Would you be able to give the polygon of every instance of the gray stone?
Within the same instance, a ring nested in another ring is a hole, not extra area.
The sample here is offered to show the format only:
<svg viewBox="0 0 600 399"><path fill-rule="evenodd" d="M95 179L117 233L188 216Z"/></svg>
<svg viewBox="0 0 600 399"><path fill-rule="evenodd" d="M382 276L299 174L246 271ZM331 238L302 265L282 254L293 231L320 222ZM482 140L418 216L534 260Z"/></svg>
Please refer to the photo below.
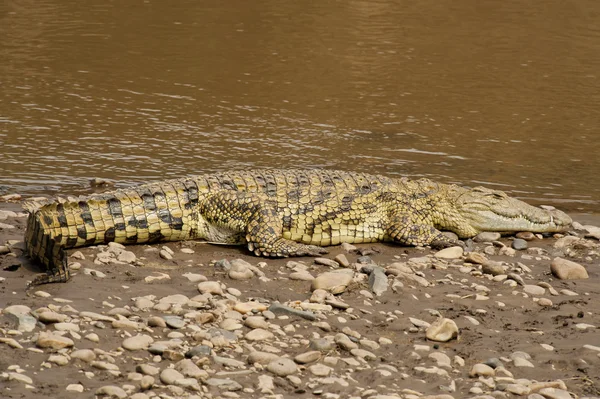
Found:
<svg viewBox="0 0 600 399"><path fill-rule="evenodd" d="M379 267L374 267L372 271L369 275L368 283L371 290L375 295L380 296L387 291L388 287L388 279L383 269Z"/></svg>
<svg viewBox="0 0 600 399"><path fill-rule="evenodd" d="M124 250L117 256L117 260L121 262L130 263L130 264L135 262L137 258L136 259L136 255L133 252Z"/></svg>
<svg viewBox="0 0 600 399"><path fill-rule="evenodd" d="M528 248L528 245L526 240L519 238L517 238L513 240L511 245L513 249L518 250L524 250Z"/></svg>
<svg viewBox="0 0 600 399"><path fill-rule="evenodd" d="M205 345L197 345L186 352L185 356L188 358L191 358L195 356L202 357L208 356L211 355L212 350L209 346Z"/></svg>
<svg viewBox="0 0 600 399"><path fill-rule="evenodd" d="M243 389L243 386L237 382L231 379L225 378L227 379L210 378L205 381L205 385L216 387L222 390L229 391L238 391Z"/></svg>
<svg viewBox="0 0 600 399"><path fill-rule="evenodd" d="M179 329L184 327L186 323L185 324L185 320L178 316L166 315L161 317L164 319L167 326L174 329Z"/></svg>
<svg viewBox="0 0 600 399"><path fill-rule="evenodd" d="M326 258L318 257L314 259L314 262L319 265L321 265L328 266L328 267L336 269L339 268L340 264L337 262L333 260Z"/></svg>
<svg viewBox="0 0 600 399"><path fill-rule="evenodd" d="M136 371L142 374L147 375L154 376L159 374L160 370L160 369L152 365L148 364L140 364L136 366Z"/></svg>
<svg viewBox="0 0 600 399"><path fill-rule="evenodd" d="M257 363L259 364L266 365L275 360L279 358L279 356L273 353L264 352L260 351L254 351L249 354L247 360L248 364L253 364Z"/></svg>
<svg viewBox="0 0 600 399"><path fill-rule="evenodd" d="M277 302L275 302L270 305L268 310L273 313L277 315L283 315L296 316L308 320L312 321L316 320L316 315L310 311L306 311L300 310L283 305Z"/></svg>

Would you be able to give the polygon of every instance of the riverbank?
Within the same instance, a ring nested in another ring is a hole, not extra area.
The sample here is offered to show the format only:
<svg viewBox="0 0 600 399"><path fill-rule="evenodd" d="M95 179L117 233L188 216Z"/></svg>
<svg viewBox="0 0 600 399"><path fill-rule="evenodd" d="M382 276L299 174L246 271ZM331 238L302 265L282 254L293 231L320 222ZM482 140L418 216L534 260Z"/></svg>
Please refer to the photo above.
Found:
<svg viewBox="0 0 600 399"><path fill-rule="evenodd" d="M252 256L242 248L187 242L122 247L118 245L92 247L69 251L73 276L68 283L39 286L27 292L27 284L40 271L22 255L25 216L19 203L1 203L0 237L0 291L0 378L6 398L114 396L135 398L164 397L282 398L286 397L363 398L424 398L504 397L555 398L600 396L600 245L598 239L576 230L573 237L529 238L512 248L512 236L473 244L472 252L437 253L427 248L408 248L385 244L331 247L325 258L265 259ZM550 270L556 258L571 260L586 269L588 279L560 280ZM438 319L447 320L449 338L455 325L458 336L447 340L431 332ZM588 215L575 215L579 223L600 225L597 219Z"/></svg>

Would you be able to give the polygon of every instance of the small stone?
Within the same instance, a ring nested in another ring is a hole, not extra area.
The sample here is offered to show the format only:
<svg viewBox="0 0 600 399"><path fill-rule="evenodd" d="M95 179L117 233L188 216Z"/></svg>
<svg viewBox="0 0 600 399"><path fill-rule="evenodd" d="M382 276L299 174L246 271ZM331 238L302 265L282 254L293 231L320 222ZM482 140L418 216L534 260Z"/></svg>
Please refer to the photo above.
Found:
<svg viewBox="0 0 600 399"><path fill-rule="evenodd" d="M181 275L189 280L187 281L193 282L191 283L196 283L200 282L207 281L207 277L201 274L189 273L184 273L186 274Z"/></svg>
<svg viewBox="0 0 600 399"><path fill-rule="evenodd" d="M187 377L199 379L204 379L208 378L208 371L201 369L190 359L184 359L177 362L175 366L176 370L177 370Z"/></svg>
<svg viewBox="0 0 600 399"><path fill-rule="evenodd" d="M545 290L544 288L537 285L535 285L525 284L523 287L523 291L527 293L527 294L540 296L545 294Z"/></svg>
<svg viewBox="0 0 600 399"><path fill-rule="evenodd" d="M322 355L323 354L319 351L310 351L298 355L293 358L296 363L303 364L311 363L316 361L319 360Z"/></svg>
<svg viewBox="0 0 600 399"><path fill-rule="evenodd" d="M262 341L274 338L274 335L270 331L259 328L258 328L249 332L245 335L245 339L251 341Z"/></svg>
<svg viewBox="0 0 600 399"><path fill-rule="evenodd" d="M46 311L38 315L38 320L46 324L54 323L63 322L68 319L68 316L52 311Z"/></svg>
<svg viewBox="0 0 600 399"><path fill-rule="evenodd" d="M167 326L167 324L164 318L156 316L151 316L153 317L149 317L147 321L148 326L153 327L158 327L162 328Z"/></svg>
<svg viewBox="0 0 600 399"><path fill-rule="evenodd" d="M477 234L473 239L473 241L478 242L491 242L499 240L501 238L501 234L496 232L484 232Z"/></svg>
<svg viewBox="0 0 600 399"><path fill-rule="evenodd" d="M357 250L357 247L351 244L343 242L341 245L342 250L346 252L347 253L353 252Z"/></svg>
<svg viewBox="0 0 600 399"><path fill-rule="evenodd" d="M165 384L170 385L175 384L177 380L180 380L186 378L180 372L174 369L169 368L165 368L160 374L160 380Z"/></svg>
<svg viewBox="0 0 600 399"><path fill-rule="evenodd" d="M513 359L513 365L516 367L524 367L533 368L534 366L530 361L524 358L520 357L517 357Z"/></svg>
<svg viewBox="0 0 600 399"><path fill-rule="evenodd" d="M143 392L144 391L151 389L155 383L155 378L149 375L145 375L141 378L140 383L140 388Z"/></svg>
<svg viewBox="0 0 600 399"><path fill-rule="evenodd" d="M454 246L452 247L446 248L439 251L434 254L435 259L436 258L443 259L458 259L463 256L464 251L462 247L458 246Z"/></svg>
<svg viewBox="0 0 600 399"><path fill-rule="evenodd" d="M458 337L459 330L455 322L452 320L445 318L439 318L427 328L426 333L426 337L431 340L441 342L446 342L450 340Z"/></svg>
<svg viewBox="0 0 600 399"><path fill-rule="evenodd" d="M257 363L259 364L266 365L273 361L280 358L279 357L279 356L273 353L264 352L258 351L254 351L249 354L247 361L249 364L253 364Z"/></svg>
<svg viewBox="0 0 600 399"><path fill-rule="evenodd" d="M485 377L490 376L494 376L495 372L493 368L485 364L479 363L474 365L469 373L470 378L471 377L476 377L483 376Z"/></svg>
<svg viewBox="0 0 600 399"><path fill-rule="evenodd" d="M33 380L29 377L23 374L22 374L15 372L9 372L8 375L8 380L11 380L20 382L26 384L32 384Z"/></svg>
<svg viewBox="0 0 600 399"><path fill-rule="evenodd" d="M229 278L233 280L248 280L253 278L254 274L248 265L244 264L248 262L238 260L234 260L228 273ZM240 261L242 262L235 262Z"/></svg>
<svg viewBox="0 0 600 399"><path fill-rule="evenodd" d="M234 305L233 309L238 312L242 314L245 314L255 312L261 312L266 311L268 307L264 304L257 302L249 301L251 302L239 302Z"/></svg>
<svg viewBox="0 0 600 399"><path fill-rule="evenodd" d="M548 388L543 388L538 391L539 394L548 399L572 399L572 397L570 393L566 390L556 388L552 388L550 387Z"/></svg>
<svg viewBox="0 0 600 399"><path fill-rule="evenodd" d="M70 355L72 359L78 359L88 363L96 359L96 355L93 350L87 349L82 349L74 351L70 354Z"/></svg>
<svg viewBox="0 0 600 399"><path fill-rule="evenodd" d="M321 274L313 280L311 286L311 290L323 289L334 294L339 294L345 291L348 284L352 281L353 273L341 272L328 272ZM344 271L349 269L343 269Z"/></svg>
<svg viewBox="0 0 600 399"><path fill-rule="evenodd" d="M123 262L131 264L135 262L137 258L135 254L134 253L130 251L124 250L117 256L117 260L121 262Z"/></svg>
<svg viewBox="0 0 600 399"><path fill-rule="evenodd" d="M184 305L188 303L190 299L186 296L181 294L174 294L172 295L166 296L162 298L158 301L159 303Z"/></svg>
<svg viewBox="0 0 600 399"><path fill-rule="evenodd" d="M64 366L68 364L69 360L66 356L58 354L53 355L49 356L48 361L49 363L53 363L58 365L60 366Z"/></svg>
<svg viewBox="0 0 600 399"><path fill-rule="evenodd" d="M204 294L223 295L223 292L220 283L215 281L205 281L207 282L203 282L199 283L197 287L200 293Z"/></svg>
<svg viewBox="0 0 600 399"><path fill-rule="evenodd" d="M321 364L316 364L308 367L309 372L315 376L320 377L326 377L330 375L333 370L331 367Z"/></svg>
<svg viewBox="0 0 600 399"><path fill-rule="evenodd" d="M477 252L468 252L466 256L466 257L465 261L470 263L484 265L487 261L488 263L488 260L484 255Z"/></svg>
<svg viewBox="0 0 600 399"><path fill-rule="evenodd" d="M536 237L534 233L530 232L520 232L516 234L516 236L517 238L522 239L526 241L531 241L536 239Z"/></svg>
<svg viewBox="0 0 600 399"><path fill-rule="evenodd" d="M167 326L174 329L179 329L184 327L186 323L185 324L185 320L178 316L166 315L161 317L164 319Z"/></svg>
<svg viewBox="0 0 600 399"><path fill-rule="evenodd" d="M368 283L371 290L375 295L380 296L387 291L388 287L388 279L383 269L379 267L374 267L372 271L369 275Z"/></svg>
<svg viewBox="0 0 600 399"><path fill-rule="evenodd" d="M350 266L350 263L347 258L344 254L340 254L335 257L335 261L341 265L339 266L345 267L347 267L346 268Z"/></svg>
<svg viewBox="0 0 600 399"><path fill-rule="evenodd" d="M278 376L283 377L293 374L297 372L297 367L294 361L288 358L280 357L270 362L267 366L267 370L272 373Z"/></svg>
<svg viewBox="0 0 600 399"><path fill-rule="evenodd" d="M149 375L153 376L158 374L160 371L160 369L156 367L149 364L138 364L140 365L136 366L136 371L140 373L145 375Z"/></svg>
<svg viewBox="0 0 600 399"><path fill-rule="evenodd" d="M74 343L71 339L61 336L50 333L40 332L36 345L41 348L48 348L57 350L68 347L73 347Z"/></svg>
<svg viewBox="0 0 600 399"><path fill-rule="evenodd" d="M308 311L304 311L292 308L288 306L283 305L277 302L274 302L269 306L268 311L274 314L279 315L284 315L295 316L303 318L312 321L316 320L316 317L314 313ZM263 312L264 316L266 312Z"/></svg>
<svg viewBox="0 0 600 399"><path fill-rule="evenodd" d="M154 272L150 275L145 277L144 280L147 283L154 283L154 282L170 280L171 279L169 275L165 273L159 272Z"/></svg>
<svg viewBox="0 0 600 399"><path fill-rule="evenodd" d="M552 307L553 305L553 301L547 298L539 298L538 302L537 300L538 305L546 307Z"/></svg>
<svg viewBox="0 0 600 399"><path fill-rule="evenodd" d="M334 338L334 342L342 349L349 351L353 350L358 348L358 344L357 344L351 340L350 339L347 335L342 333L337 333Z"/></svg>
<svg viewBox="0 0 600 399"><path fill-rule="evenodd" d="M107 396L111 398L115 398L124 399L128 396L126 392L121 388L117 386L112 385L109 385L98 388L94 393L98 396Z"/></svg>
<svg viewBox="0 0 600 399"><path fill-rule="evenodd" d="M337 269L340 265L339 263L333 260L326 258L318 257L314 259L314 262L319 265L322 265L327 266L331 268Z"/></svg>
<svg viewBox="0 0 600 399"><path fill-rule="evenodd" d="M172 260L173 259L173 255L166 250L165 249L161 249L163 250L160 250L159 255L162 259L168 260Z"/></svg>
<svg viewBox="0 0 600 399"><path fill-rule="evenodd" d="M551 266L551 271L557 278L565 280L566 279L570 280L575 279L585 279L589 278L587 271L583 266L577 263L558 257L552 261Z"/></svg>
<svg viewBox="0 0 600 399"><path fill-rule="evenodd" d="M66 391L72 392L76 392L81 393L84 391L84 386L81 384L70 384L66 387Z"/></svg>
<svg viewBox="0 0 600 399"><path fill-rule="evenodd" d="M122 342L121 346L125 349L132 351L146 349L154 342L153 338L147 335L138 335L133 337L127 338Z"/></svg>
<svg viewBox="0 0 600 399"><path fill-rule="evenodd" d="M519 238L515 238L512 242L511 247L516 250L523 250L527 249L528 245L526 240Z"/></svg>

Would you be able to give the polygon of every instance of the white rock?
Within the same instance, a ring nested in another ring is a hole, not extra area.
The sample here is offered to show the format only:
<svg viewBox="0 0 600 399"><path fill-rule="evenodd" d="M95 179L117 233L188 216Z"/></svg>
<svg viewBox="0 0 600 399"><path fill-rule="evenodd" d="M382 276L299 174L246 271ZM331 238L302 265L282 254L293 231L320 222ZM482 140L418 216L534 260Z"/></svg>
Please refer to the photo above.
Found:
<svg viewBox="0 0 600 399"><path fill-rule="evenodd" d="M458 337L459 330L455 322L452 320L445 318L439 318L427 328L426 333L426 337L431 340L441 342L446 342L450 340Z"/></svg>
<svg viewBox="0 0 600 399"><path fill-rule="evenodd" d="M451 247L443 249L439 251L434 254L434 257L442 259L458 259L463 255L464 251L462 247L458 246L453 246L455 247Z"/></svg>

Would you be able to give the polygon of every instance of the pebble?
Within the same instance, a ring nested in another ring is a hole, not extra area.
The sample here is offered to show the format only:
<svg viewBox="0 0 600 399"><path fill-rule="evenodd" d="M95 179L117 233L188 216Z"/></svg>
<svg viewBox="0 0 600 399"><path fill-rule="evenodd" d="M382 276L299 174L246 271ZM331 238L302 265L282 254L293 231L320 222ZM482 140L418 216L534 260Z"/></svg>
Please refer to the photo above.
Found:
<svg viewBox="0 0 600 399"><path fill-rule="evenodd" d="M482 376L486 377L495 375L495 372L493 368L486 364L478 363L474 365L469 373L470 378L471 377L477 377Z"/></svg>
<svg viewBox="0 0 600 399"><path fill-rule="evenodd" d="M223 293L220 283L215 281L204 281L206 282L202 282L197 285L198 291L202 294L224 295L223 294Z"/></svg>
<svg viewBox="0 0 600 399"><path fill-rule="evenodd" d="M121 346L125 349L132 351L146 349L154 342L153 338L147 335L135 335L137 336L127 338L122 342Z"/></svg>
<svg viewBox="0 0 600 399"><path fill-rule="evenodd" d="M315 376L320 377L325 377L329 376L332 372L334 370L330 367L322 364L316 364L308 367L309 372Z"/></svg>
<svg viewBox="0 0 600 399"><path fill-rule="evenodd" d="M336 269L339 268L340 264L334 260L333 260L326 258L319 257L314 259L314 262L319 265L323 265L328 267Z"/></svg>
<svg viewBox="0 0 600 399"><path fill-rule="evenodd" d="M283 377L293 374L297 372L297 367L294 361L288 358L282 357L278 357L280 358L275 359L268 363L267 368L268 371L278 376Z"/></svg>
<svg viewBox="0 0 600 399"><path fill-rule="evenodd" d="M123 399L127 398L128 394L121 388L117 386L112 385L109 385L98 388L94 393L98 396L106 396L112 398L116 398Z"/></svg>
<svg viewBox="0 0 600 399"><path fill-rule="evenodd" d="M273 313L277 315L285 315L301 317L302 318L313 321L317 319L314 313L308 311L304 311L292 308L281 304L276 302L274 302L269 306L268 310Z"/></svg>
<svg viewBox="0 0 600 399"><path fill-rule="evenodd" d="M192 283L196 283L200 282L207 281L207 277L201 274L191 273L186 273L182 275L182 276Z"/></svg>
<svg viewBox="0 0 600 399"><path fill-rule="evenodd" d="M347 268L350 266L350 263L347 258L344 254L339 254L334 258L337 263L339 263L340 266Z"/></svg>
<svg viewBox="0 0 600 399"><path fill-rule="evenodd" d="M496 232L484 232L477 234L473 239L473 241L478 242L491 242L499 240L501 238L501 234Z"/></svg>
<svg viewBox="0 0 600 399"><path fill-rule="evenodd" d="M435 258L452 260L453 259L457 259L461 258L464 252L463 248L459 246L455 246L447 248L446 248L439 251L434 254Z"/></svg>
<svg viewBox="0 0 600 399"><path fill-rule="evenodd" d="M228 277L234 280L248 280L253 278L255 273L248 267L252 265L246 265L247 262L241 261L245 263L235 262L240 260L238 260L234 260L228 273Z"/></svg>
<svg viewBox="0 0 600 399"><path fill-rule="evenodd" d="M50 333L40 332L40 333L36 342L36 345L41 348L47 348L56 350L68 347L72 347L75 343L69 338L54 334Z"/></svg>
<svg viewBox="0 0 600 399"><path fill-rule="evenodd" d="M523 287L523 291L528 294L533 295L544 295L546 290L543 287L536 285L525 284Z"/></svg>
<svg viewBox="0 0 600 399"><path fill-rule="evenodd" d="M322 289L327 291L333 294L339 294L345 291L348 284L352 281L353 273L345 272L349 269L344 269L339 272L328 272L321 274L315 278L312 282L311 286L311 290Z"/></svg>
<svg viewBox="0 0 600 399"><path fill-rule="evenodd" d="M511 247L516 250L524 250L528 248L528 244L526 240L519 238L515 238L512 242Z"/></svg>
<svg viewBox="0 0 600 399"><path fill-rule="evenodd" d="M185 378L183 374L176 370L171 368L166 368L160 373L160 377L159 377L161 382L168 385L175 384L177 380L181 380Z"/></svg>
<svg viewBox="0 0 600 399"><path fill-rule="evenodd" d="M168 251L164 249L163 249L159 251L159 256L163 259L168 260L172 260L173 258L173 254Z"/></svg>
<svg viewBox="0 0 600 399"><path fill-rule="evenodd" d="M561 280L585 279L589 278L587 271L583 266L575 262L571 261L558 257L552 261L551 266L551 273Z"/></svg>
<svg viewBox="0 0 600 399"><path fill-rule="evenodd" d="M314 362L320 359L322 355L323 354L319 351L316 350L314 351L305 352L294 357L294 361L299 364L305 364Z"/></svg>
<svg viewBox="0 0 600 399"><path fill-rule="evenodd" d="M117 260L121 262L123 262L131 264L135 262L136 262L137 258L135 254L133 252L124 250L117 256Z"/></svg>
<svg viewBox="0 0 600 399"><path fill-rule="evenodd" d="M72 359L78 359L88 363L96 359L96 355L93 350L87 349L79 349L81 350L76 350L71 353L70 355Z"/></svg>
<svg viewBox="0 0 600 399"><path fill-rule="evenodd" d="M441 342L446 342L450 340L458 337L459 329L454 321L446 318L439 318L427 328L426 333L426 337L431 340Z"/></svg>
<svg viewBox="0 0 600 399"><path fill-rule="evenodd" d="M269 340L274 338L274 334L267 330L265 330L261 328L257 328L245 334L245 339L249 341L260 341Z"/></svg>
<svg viewBox="0 0 600 399"><path fill-rule="evenodd" d="M72 392L76 392L81 393L84 391L84 386L81 384L70 384L66 387L66 391Z"/></svg>
<svg viewBox="0 0 600 399"><path fill-rule="evenodd" d="M374 267L372 271L369 275L368 283L371 290L376 296L380 296L386 292L388 288L388 279L383 269L379 267Z"/></svg>

